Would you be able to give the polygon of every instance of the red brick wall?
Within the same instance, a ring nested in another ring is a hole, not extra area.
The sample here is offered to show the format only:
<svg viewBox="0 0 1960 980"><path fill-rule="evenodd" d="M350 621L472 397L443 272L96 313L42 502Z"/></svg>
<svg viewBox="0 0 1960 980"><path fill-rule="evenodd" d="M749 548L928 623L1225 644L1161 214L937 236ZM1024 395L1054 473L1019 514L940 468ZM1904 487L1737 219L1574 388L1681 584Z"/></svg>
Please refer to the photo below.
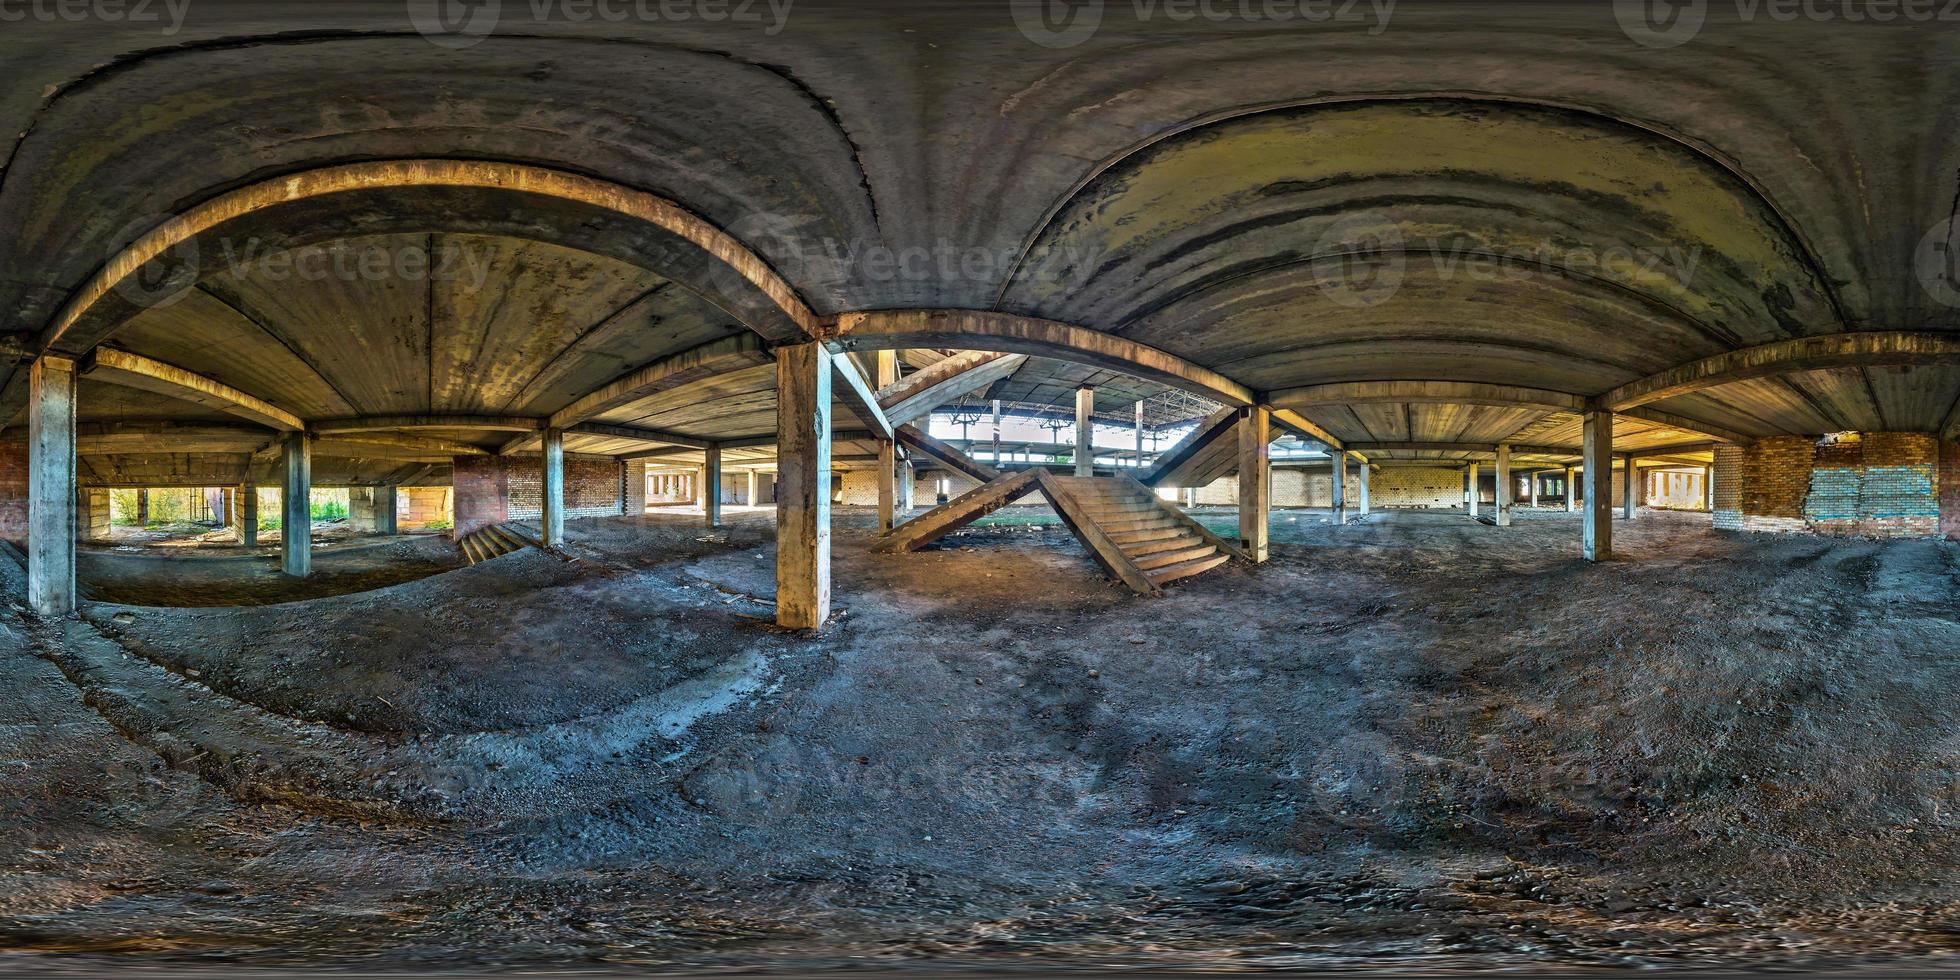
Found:
<svg viewBox="0 0 1960 980"><path fill-rule="evenodd" d="M1762 438L1745 449L1742 470L1742 508L1744 515L1801 519L1810 483L1812 462L1815 452L1814 439L1802 436Z"/></svg>
<svg viewBox="0 0 1960 980"><path fill-rule="evenodd" d="M460 538L488 524L500 523L508 519L507 500L508 495L507 460L500 457L476 456L460 456L453 459L453 538Z"/></svg>
<svg viewBox="0 0 1960 980"><path fill-rule="evenodd" d="M0 539L22 542L26 539L28 488L27 444L24 439L0 439Z"/></svg>
<svg viewBox="0 0 1960 980"><path fill-rule="evenodd" d="M1881 537L1930 537L1941 533L1942 521L1954 521L1960 512L1960 499L1950 499L1940 472L1940 444L1931 436L1913 433L1845 433L1825 438L1799 436L1764 438L1744 450L1717 451L1717 528ZM1740 481L1724 478L1736 455L1740 456ZM1731 516L1726 509L1739 496L1739 514Z"/></svg>

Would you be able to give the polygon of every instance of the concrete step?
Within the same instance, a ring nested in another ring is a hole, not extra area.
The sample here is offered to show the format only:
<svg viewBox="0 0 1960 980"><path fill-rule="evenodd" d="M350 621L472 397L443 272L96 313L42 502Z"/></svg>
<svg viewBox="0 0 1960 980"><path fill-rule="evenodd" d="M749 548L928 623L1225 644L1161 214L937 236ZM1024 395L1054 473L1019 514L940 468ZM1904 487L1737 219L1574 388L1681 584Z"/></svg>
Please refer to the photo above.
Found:
<svg viewBox="0 0 1960 980"><path fill-rule="evenodd" d="M498 545L498 554L506 554L527 547L528 543L513 532L501 525L493 525L485 529L496 541Z"/></svg>
<svg viewBox="0 0 1960 980"><path fill-rule="evenodd" d="M1195 546L1140 557L1132 555L1133 564L1147 573L1153 570L1189 563L1218 554L1217 548L1208 543L1202 543Z"/></svg>
<svg viewBox="0 0 1960 980"><path fill-rule="evenodd" d="M1226 563L1229 559L1228 555L1214 551L1210 557L1201 558L1148 571L1146 575L1152 583L1159 585L1201 573Z"/></svg>
<svg viewBox="0 0 1960 980"><path fill-rule="evenodd" d="M1105 521L1098 521L1105 532L1115 534L1127 532L1180 527L1173 517L1159 513L1159 514L1133 519Z"/></svg>
<svg viewBox="0 0 1960 980"><path fill-rule="evenodd" d="M1130 543L1118 543L1120 548L1133 559L1165 552L1211 545L1195 534L1187 532L1178 535Z"/></svg>
<svg viewBox="0 0 1960 980"><path fill-rule="evenodd" d="M474 542L475 534L473 533L458 540L458 544L469 563L473 565L483 560L479 548Z"/></svg>
<svg viewBox="0 0 1960 980"><path fill-rule="evenodd" d="M1178 538L1188 533L1183 528L1175 526L1166 526L1142 530L1115 532L1109 534L1111 540L1120 547L1151 541Z"/></svg>

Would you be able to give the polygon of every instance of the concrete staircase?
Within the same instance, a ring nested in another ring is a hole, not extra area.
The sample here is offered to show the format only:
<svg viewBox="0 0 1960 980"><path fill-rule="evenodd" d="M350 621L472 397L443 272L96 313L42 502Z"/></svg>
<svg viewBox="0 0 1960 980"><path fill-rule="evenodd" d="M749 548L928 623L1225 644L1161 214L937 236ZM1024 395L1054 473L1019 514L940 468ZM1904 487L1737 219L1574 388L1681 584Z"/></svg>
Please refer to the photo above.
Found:
<svg viewBox="0 0 1960 980"><path fill-rule="evenodd" d="M528 547L536 546L537 542L507 524L496 524L483 527L458 540L459 547L471 565Z"/></svg>
<svg viewBox="0 0 1960 980"><path fill-rule="evenodd" d="M1078 519L1092 525L1156 592L1169 582L1193 576L1223 565L1237 554L1237 550L1131 478L1053 476L1049 480L1059 492L1056 503L1073 526Z"/></svg>

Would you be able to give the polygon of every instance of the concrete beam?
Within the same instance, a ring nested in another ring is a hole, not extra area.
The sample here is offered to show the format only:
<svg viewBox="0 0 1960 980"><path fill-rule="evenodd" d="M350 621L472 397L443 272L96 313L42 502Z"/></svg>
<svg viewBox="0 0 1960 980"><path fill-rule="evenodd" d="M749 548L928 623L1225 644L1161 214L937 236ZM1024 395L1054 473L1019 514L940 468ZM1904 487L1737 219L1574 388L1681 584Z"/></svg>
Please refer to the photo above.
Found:
<svg viewBox="0 0 1960 980"><path fill-rule="evenodd" d="M1288 409L1274 408L1272 418L1274 423L1304 438L1312 439L1334 450L1345 450L1351 448L1320 426L1314 423L1296 411ZM1360 456L1365 462L1366 456Z"/></svg>
<svg viewBox="0 0 1960 980"><path fill-rule="evenodd" d="M607 411L660 392L707 380L723 374L770 363L770 358L761 341L752 335L742 334L711 342L658 360L627 373L577 399L553 414L548 421L550 427L565 428L590 420Z"/></svg>
<svg viewBox="0 0 1960 980"><path fill-rule="evenodd" d="M968 394L982 390L1011 375L1027 360L1027 355L988 351L965 351L938 362L900 381L881 386L877 396L887 418L894 426L915 421L941 406L951 403Z"/></svg>
<svg viewBox="0 0 1960 980"><path fill-rule="evenodd" d="M1399 451L1468 452L1495 454L1499 445L1491 443L1424 442L1376 442L1349 445L1352 447L1378 452ZM1581 451L1573 447L1564 447L1509 444L1513 455L1543 455L1559 457L1578 457Z"/></svg>
<svg viewBox="0 0 1960 980"><path fill-rule="evenodd" d="M814 629L823 626L830 614L830 546L831 414L832 354L819 342L779 348L776 353L778 398L777 625L794 629Z"/></svg>
<svg viewBox="0 0 1960 980"><path fill-rule="evenodd" d="M829 360L840 384L838 387L844 402L863 423L879 434L881 440L888 442L893 439L892 426L879 406L877 396L872 387L858 370L849 356L834 356Z"/></svg>
<svg viewBox="0 0 1960 980"><path fill-rule="evenodd" d="M544 427L546 420L519 416L433 415L387 415L329 419L316 421L306 426L309 431L320 436L373 431L456 430L534 432Z"/></svg>
<svg viewBox="0 0 1960 980"><path fill-rule="evenodd" d="M1888 331L1832 334L1774 342L1697 360L1612 389L1594 400L1598 407L1619 411L1733 382L1776 375L1829 368L1960 363L1960 336L1947 332Z"/></svg>
<svg viewBox="0 0 1960 980"><path fill-rule="evenodd" d="M823 324L822 335L846 349L908 348L919 347L989 350L1047 356L1093 365L1174 387L1229 405L1245 407L1260 401L1251 389L1223 375L1172 354L1098 330L1031 317L983 310L922 309L842 313Z"/></svg>
<svg viewBox="0 0 1960 980"><path fill-rule="evenodd" d="M1711 423L1657 410L1650 407L1637 407L1618 410L1617 415L1678 429L1736 445L1749 445L1755 438L1747 434Z"/></svg>
<svg viewBox="0 0 1960 980"><path fill-rule="evenodd" d="M1554 391L1505 385L1459 382L1409 380L1334 383L1269 391L1264 397L1276 408L1306 408L1329 405L1378 404L1458 404L1541 409L1548 412L1571 412L1583 410L1586 401L1583 396Z"/></svg>
<svg viewBox="0 0 1960 980"><path fill-rule="evenodd" d="M76 469L77 363L69 358L43 355L28 368L28 492L27 511L28 605L36 614L49 617L66 616L77 608L75 565L78 502Z"/></svg>
<svg viewBox="0 0 1960 980"><path fill-rule="evenodd" d="M96 348L82 360L82 373L93 379L153 392L219 410L279 431L293 431L306 428L300 418L252 395L181 368L154 359L109 348Z"/></svg>

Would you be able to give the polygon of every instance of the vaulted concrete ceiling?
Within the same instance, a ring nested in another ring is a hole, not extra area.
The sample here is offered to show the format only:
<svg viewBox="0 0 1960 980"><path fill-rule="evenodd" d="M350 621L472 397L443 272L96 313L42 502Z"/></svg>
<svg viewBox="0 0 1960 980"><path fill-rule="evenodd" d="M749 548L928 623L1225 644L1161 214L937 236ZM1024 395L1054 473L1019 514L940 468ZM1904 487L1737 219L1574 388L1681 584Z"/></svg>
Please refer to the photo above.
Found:
<svg viewBox="0 0 1960 980"><path fill-rule="evenodd" d="M1032 44L1004 4L793 6L781 31L749 22L539 23L510 3L496 34L459 48L417 35L401 3L291 4L210 1L193 6L179 33L52 21L10 25L0 49L14 84L0 91L0 132L12 133L0 186L0 301L14 330L45 334L91 274L159 221L244 186L359 160L450 159L525 163L661 196L756 253L816 315L895 307L997 310L1079 325L1164 350L1263 393L1341 382L1471 381L1587 397L1700 358L1779 340L1861 331L1960 332L1960 290L1927 264L1954 214L1960 165L1960 72L1960 24L1749 21L1715 4L1698 39L1669 49L1635 43L1605 5L1396 3L1388 25L1141 19L1113 4L1095 35L1070 48ZM264 227L235 228L231 248L479 249L489 271L479 289L425 280L306 283L200 256L204 279L173 306L145 310L107 334L107 342L220 380L307 419L429 413L542 415L637 365L743 330L756 300L668 239L546 200L422 188L351 195L282 211ZM1953 426L1960 368L1938 359L1823 367L1723 383L1648 403L1650 414L1738 435ZM1513 439L1576 444L1569 418L1545 407L1374 401L1298 411L1352 442ZM702 395L668 391L600 418L718 438L767 432L774 395L765 369L749 369ZM1055 403L1086 382L1119 404L1161 389L1093 367L1037 356L988 394ZM85 382L84 418L218 421L207 407ZM1622 418L1624 437L1659 444L1698 437L1683 429ZM509 434L441 433L492 450Z"/></svg>

